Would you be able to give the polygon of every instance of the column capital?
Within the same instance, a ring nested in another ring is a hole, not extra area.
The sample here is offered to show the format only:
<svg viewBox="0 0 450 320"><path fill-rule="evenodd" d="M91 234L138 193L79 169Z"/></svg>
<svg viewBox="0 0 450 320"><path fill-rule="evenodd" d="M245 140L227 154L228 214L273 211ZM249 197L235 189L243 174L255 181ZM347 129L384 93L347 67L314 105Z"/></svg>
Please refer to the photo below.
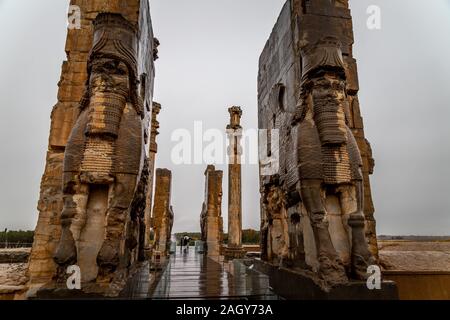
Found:
<svg viewBox="0 0 450 320"><path fill-rule="evenodd" d="M230 114L230 123L227 127L227 129L233 129L235 130L240 129L242 128L240 124L241 117L243 112L240 106L233 106L229 108L228 111Z"/></svg>

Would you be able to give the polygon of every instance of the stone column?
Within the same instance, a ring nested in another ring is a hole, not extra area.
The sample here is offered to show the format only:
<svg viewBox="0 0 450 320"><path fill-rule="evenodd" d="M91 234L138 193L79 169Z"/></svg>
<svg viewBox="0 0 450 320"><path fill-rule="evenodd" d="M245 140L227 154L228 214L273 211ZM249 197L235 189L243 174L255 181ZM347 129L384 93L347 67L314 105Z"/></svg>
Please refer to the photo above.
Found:
<svg viewBox="0 0 450 320"><path fill-rule="evenodd" d="M157 121L157 117L161 110L161 106L159 103L153 102L152 114L151 123L151 130L149 146L149 171L150 173L148 183L148 194L146 199L145 220L145 224L146 228L145 233L145 248L148 252L150 244L150 231L152 227L151 224L151 217L153 201L154 172L155 168L155 160L158 149L156 138L159 133L159 122Z"/></svg>
<svg viewBox="0 0 450 320"><path fill-rule="evenodd" d="M173 224L173 214L171 206L171 191L172 175L170 170L166 169L156 169L156 185L154 202L153 213L153 224L155 235L155 250L161 252L161 256L166 256L169 252L169 243L171 236L171 232Z"/></svg>
<svg viewBox="0 0 450 320"><path fill-rule="evenodd" d="M209 165L205 173L205 202L204 200L201 216L201 221L202 239L206 244L207 255L211 257L219 256L221 253L221 245L223 237L223 230L222 226L223 224L221 214L223 172L216 170L213 165Z"/></svg>
<svg viewBox="0 0 450 320"><path fill-rule="evenodd" d="M240 124L240 120L242 115L242 111L240 107L234 106L228 109L230 116L230 123L227 127L227 133L230 144L228 149L229 161L229 177L228 200L228 245L225 254L227 258L237 258L242 257L245 253L242 249L242 206L241 183L241 156L242 150L241 146L242 128Z"/></svg>

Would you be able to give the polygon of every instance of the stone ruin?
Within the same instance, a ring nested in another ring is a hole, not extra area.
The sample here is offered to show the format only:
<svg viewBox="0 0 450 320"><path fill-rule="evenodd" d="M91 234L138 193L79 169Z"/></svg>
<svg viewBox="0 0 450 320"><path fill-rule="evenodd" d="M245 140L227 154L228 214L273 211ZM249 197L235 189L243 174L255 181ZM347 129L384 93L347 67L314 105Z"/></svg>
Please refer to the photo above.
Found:
<svg viewBox="0 0 450 320"><path fill-rule="evenodd" d="M52 112L47 162L41 184L41 192L38 206L39 216L29 267L30 283L29 296L33 296L40 287L49 290L66 286L67 268L72 265L80 266L83 292L115 296L135 263L144 258L146 221L145 211L149 190L148 186L153 174L146 148L152 104L154 76L154 61L157 57L157 41L153 36L148 0L132 0L90 1L72 0L70 4L79 6L81 10L81 28L68 30L66 46L67 60L63 63L57 103Z"/></svg>
<svg viewBox="0 0 450 320"><path fill-rule="evenodd" d="M146 228L145 233L145 242L144 240L145 253L148 258L151 254L151 250L150 241L152 234L152 213L153 199L154 179L155 165L156 155L158 151L158 145L156 141L156 138L159 133L159 123L157 117L161 110L161 104L154 102L153 103L151 122L150 140L149 145L149 171L150 173L148 181L148 196L146 200L145 217L145 224Z"/></svg>
<svg viewBox="0 0 450 320"><path fill-rule="evenodd" d="M57 104L52 110L48 153L38 206L39 218L29 265L29 297L51 295L65 290L69 267L76 265L80 267L83 293L105 296L117 296L140 261L144 261L153 251L168 255L174 215L171 205L171 171L159 168L154 179L155 159L158 147L156 141L159 125L157 117L162 107L153 101L154 63L158 56L159 41L153 36L148 0L94 0L88 1L72 0L70 5L78 5L82 12L81 29L69 29L66 44L67 60L63 64ZM378 254L369 177L374 167L370 144L366 139L358 99L359 88L356 63L352 53L353 38L352 21L347 0L287 0L261 56L258 81L258 128L270 131L260 168L261 214L261 258L276 270L292 270L296 276L310 279L324 291L367 277L367 267L377 263ZM232 106L227 130L231 139L229 174L229 237L227 246L223 248L222 191L223 172L210 165L205 172L205 198L201 214L202 239L209 257L226 256L231 259L243 257L246 253L242 248L242 216L240 126L242 109ZM290 285L293 275L279 274L284 283ZM276 173L267 174L273 167L277 167ZM301 290L307 295L309 286ZM154 199L152 193L156 184Z"/></svg>
<svg viewBox="0 0 450 320"><path fill-rule="evenodd" d="M236 105L228 109L230 116L230 122L227 126L227 134L229 142L228 153L228 224L228 242L225 248L224 253L226 259L241 258L245 256L245 252L242 247L242 191L241 168L242 145L241 147L242 129L241 125L242 109Z"/></svg>
<svg viewBox="0 0 450 320"><path fill-rule="evenodd" d="M352 46L354 42L351 16L347 1L317 0L313 1L287 0L260 58L258 84L258 113L260 129L268 129L272 136L279 135L279 146L269 136L266 157L272 161L261 162L261 173L274 164L273 159L279 166L276 174L260 175L261 197L261 258L273 265L295 270L312 279L324 289L346 283L353 279L361 280L367 277L367 266L376 264L377 252L374 214L369 178L374 166L370 145L364 135L364 129L358 98L359 87L356 61L353 57Z"/></svg>
<svg viewBox="0 0 450 320"><path fill-rule="evenodd" d="M205 250L208 256L213 257L217 257L222 254L223 230L222 205L222 189L223 171L217 171L213 165L209 165L205 172L205 199L203 203L200 219L202 240L205 244Z"/></svg>
<svg viewBox="0 0 450 320"><path fill-rule="evenodd" d="M151 226L154 233L154 240L153 253L158 252L162 257L166 257L169 253L170 249L171 234L174 220L174 216L173 209L171 205L171 197L172 175L171 171L167 169L157 169L156 172L154 203Z"/></svg>

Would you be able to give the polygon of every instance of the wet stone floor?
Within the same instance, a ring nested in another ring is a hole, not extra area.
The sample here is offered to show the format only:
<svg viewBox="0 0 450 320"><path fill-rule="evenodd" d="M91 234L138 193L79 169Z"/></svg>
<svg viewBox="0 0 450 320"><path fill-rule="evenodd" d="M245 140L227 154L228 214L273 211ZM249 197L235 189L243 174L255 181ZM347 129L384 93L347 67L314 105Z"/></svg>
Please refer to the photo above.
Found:
<svg viewBox="0 0 450 320"><path fill-rule="evenodd" d="M179 246L176 254L171 254L166 268L158 275L157 271L152 271L147 264L136 274L122 294L122 298L135 299L245 299L251 300L256 299L271 300L279 298L270 290L269 281L267 276L252 269L252 265L246 266L240 259L232 262L220 262L195 252L194 248L181 252Z"/></svg>

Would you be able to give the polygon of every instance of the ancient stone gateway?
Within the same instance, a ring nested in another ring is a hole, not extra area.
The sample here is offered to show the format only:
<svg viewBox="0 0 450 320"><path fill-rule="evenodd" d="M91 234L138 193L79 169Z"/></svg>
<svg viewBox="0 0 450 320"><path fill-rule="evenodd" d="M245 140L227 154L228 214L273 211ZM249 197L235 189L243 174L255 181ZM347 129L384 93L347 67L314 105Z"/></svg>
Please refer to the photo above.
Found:
<svg viewBox="0 0 450 320"><path fill-rule="evenodd" d="M174 218L173 209L171 205L172 172L167 169L156 169L156 184L154 200L154 204L152 218L152 228L154 232L154 246L153 251L159 253L162 257L166 257L169 253L169 248Z"/></svg>
<svg viewBox="0 0 450 320"><path fill-rule="evenodd" d="M368 276L367 267L376 263L377 252L375 226L368 174L374 169L369 144L365 138L357 94L359 89L356 62L352 55L353 36L351 16L347 1L331 1L325 0L311 1L289 0L285 5L260 58L258 85L258 112L260 129L277 130L279 138L279 150L271 148L269 138L266 157L278 157L279 171L273 174L261 174L261 241L262 258L273 266L281 266L293 271L286 279L305 278L304 284L313 281L309 297L342 285L348 284L350 279L363 280ZM284 292L287 296L302 297L300 292ZM285 284L280 283L279 291L286 289ZM260 172L268 172L265 167L263 162ZM288 274L284 273L278 279Z"/></svg>
<svg viewBox="0 0 450 320"><path fill-rule="evenodd" d="M222 191L223 172L210 165L205 172L205 197L200 218L202 238L206 245L206 255L198 259L194 252L187 250L182 268L168 266L161 281L152 293L135 281L151 282L147 259L153 250L167 258L174 217L171 201L172 173L166 169L158 169L154 180L155 159L158 148L156 141L159 125L157 119L161 106L153 101L154 62L157 58L159 41L153 37L148 0L74 1L70 4L78 5L82 12L82 28L69 31L66 45L67 60L63 65L57 104L53 109L46 168L42 179L39 206L39 217L29 268L29 297L57 297L67 290L68 270L75 266L79 268L82 286L81 293L98 297L134 294L135 288L141 298L178 296L186 293L175 286L167 291L171 276L187 275L183 267L201 275L188 284L195 297L221 297L227 287L229 297L273 295L272 288L284 298L375 298L396 296L393 284L384 284L383 290L369 292L365 286L368 267L377 263L377 248L369 179L374 167L370 146L365 138L359 106L356 62L352 55L353 38L350 12L347 0L287 1L261 56L258 83L258 112L259 128L268 130L271 137L280 137L276 144L269 137L265 158L272 159L260 166L261 216L261 259L252 259L250 268L237 258L246 256L242 246L241 142L240 107L230 107L230 122L226 129L231 139L229 171L229 244L223 248ZM229 272L220 263L224 254L228 259ZM276 163L278 171L264 170ZM155 234L153 246L150 238L152 229ZM217 282L212 291L208 283Z"/></svg>
<svg viewBox="0 0 450 320"><path fill-rule="evenodd" d="M126 279L130 268L139 260L144 258L145 212L149 178L154 173L149 171L149 158L145 146L148 142L149 122L152 106L154 67L158 43L153 37L148 1L141 0L85 1L72 0L70 4L79 6L82 13L81 29L69 29L66 44L67 60L63 65L57 104L53 109L46 168L42 179L39 206L39 218L29 268L31 295L39 288L53 289L66 285L67 267L73 265L80 266L84 292L106 295L116 295Z"/></svg>
<svg viewBox="0 0 450 320"><path fill-rule="evenodd" d="M211 257L219 257L222 253L223 230L222 207L222 188L223 172L216 170L213 165L209 165L205 172L205 199L203 203L200 217L202 240L205 243L207 255Z"/></svg>

